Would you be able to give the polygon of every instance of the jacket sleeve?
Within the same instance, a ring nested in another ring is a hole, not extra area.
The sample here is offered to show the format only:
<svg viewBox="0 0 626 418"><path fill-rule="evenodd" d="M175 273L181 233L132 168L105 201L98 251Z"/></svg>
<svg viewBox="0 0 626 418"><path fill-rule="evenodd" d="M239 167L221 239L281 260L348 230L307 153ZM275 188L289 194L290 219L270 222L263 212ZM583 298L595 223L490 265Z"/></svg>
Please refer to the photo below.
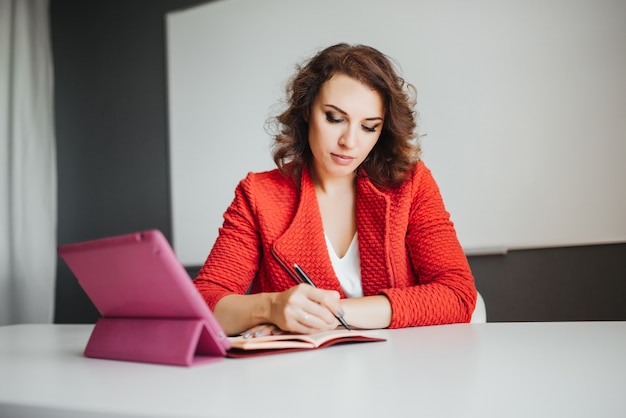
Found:
<svg viewBox="0 0 626 418"><path fill-rule="evenodd" d="M405 244L407 249L413 277L411 286L387 289L382 292L388 297L392 306L392 320L389 328L464 322L470 321L476 302L476 290L474 280L467 259L459 242L449 214L446 210L438 187L429 170L420 161L413 179L413 190Z"/></svg>
<svg viewBox="0 0 626 418"><path fill-rule="evenodd" d="M224 220L215 243L203 266L194 280L195 285L212 310L220 299L229 294L245 294L257 273L261 251L259 234L257 230L254 212L254 204L251 191L251 175L249 175L236 186L234 199L224 214Z"/></svg>

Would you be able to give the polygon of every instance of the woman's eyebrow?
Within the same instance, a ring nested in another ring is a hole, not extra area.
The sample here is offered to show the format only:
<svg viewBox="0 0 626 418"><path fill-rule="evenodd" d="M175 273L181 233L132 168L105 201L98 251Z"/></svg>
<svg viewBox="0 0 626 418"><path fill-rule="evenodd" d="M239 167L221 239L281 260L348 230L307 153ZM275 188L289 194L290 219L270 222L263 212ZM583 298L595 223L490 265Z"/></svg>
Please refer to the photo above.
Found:
<svg viewBox="0 0 626 418"><path fill-rule="evenodd" d="M338 112L344 115L348 115L348 113L342 109L334 105L330 104L325 104L324 106L333 108L334 109ZM383 118L381 117L368 117L370 118L365 118L365 120L370 121L374 121L376 120L383 121Z"/></svg>

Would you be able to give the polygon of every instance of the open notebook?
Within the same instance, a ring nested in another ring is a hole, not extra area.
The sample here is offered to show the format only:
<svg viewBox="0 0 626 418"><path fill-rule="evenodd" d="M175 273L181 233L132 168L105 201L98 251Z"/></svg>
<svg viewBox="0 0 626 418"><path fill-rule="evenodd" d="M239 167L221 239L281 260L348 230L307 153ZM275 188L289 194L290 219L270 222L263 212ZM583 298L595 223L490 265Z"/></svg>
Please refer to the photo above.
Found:
<svg viewBox="0 0 626 418"><path fill-rule="evenodd" d="M165 237L157 229L61 246L57 251L75 275L78 281L101 315L92 333L84 352L89 357L179 365L190 365L223 358L230 347L230 343L219 324L193 284L187 272L179 261Z"/></svg>
<svg viewBox="0 0 626 418"><path fill-rule="evenodd" d="M229 337L231 347L227 355L233 358L248 357L297 351L318 349L338 344L342 344L362 342L373 342L386 340L382 333L376 330L364 330L354 329L348 330L341 328L333 330L323 331L312 334L300 334L282 333L278 334L252 338L245 338L241 336L233 337Z"/></svg>

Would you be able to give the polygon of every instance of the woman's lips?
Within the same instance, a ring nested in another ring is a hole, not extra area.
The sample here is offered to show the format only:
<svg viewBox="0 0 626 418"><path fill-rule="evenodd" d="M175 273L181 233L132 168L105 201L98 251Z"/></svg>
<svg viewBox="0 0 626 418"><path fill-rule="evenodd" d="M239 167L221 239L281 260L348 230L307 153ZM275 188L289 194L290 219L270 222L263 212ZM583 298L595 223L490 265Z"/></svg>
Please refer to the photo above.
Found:
<svg viewBox="0 0 626 418"><path fill-rule="evenodd" d="M346 155L335 154L331 153L332 159L337 163L341 165L347 165L351 164L354 160L354 158L350 156Z"/></svg>

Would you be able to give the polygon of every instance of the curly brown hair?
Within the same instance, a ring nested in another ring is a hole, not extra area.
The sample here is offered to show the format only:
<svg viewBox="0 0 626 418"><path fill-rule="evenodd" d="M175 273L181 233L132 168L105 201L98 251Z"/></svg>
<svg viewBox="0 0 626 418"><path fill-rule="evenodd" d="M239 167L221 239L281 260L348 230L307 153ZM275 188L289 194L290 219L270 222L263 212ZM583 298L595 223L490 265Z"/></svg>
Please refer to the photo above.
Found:
<svg viewBox="0 0 626 418"><path fill-rule="evenodd" d="M334 75L340 73L355 79L378 92L384 100L384 123L378 141L361 166L373 183L382 188L392 187L402 183L413 168L420 155L420 147L417 141L415 103L415 88L400 77L391 59L376 49L365 45L352 45L341 43L322 50L302 65L296 66L296 72L286 85L287 109L276 117L277 132L274 136L273 151L273 160L283 173L295 179L299 178L302 167L310 163L312 154L308 141L308 116L312 105L322 85Z"/></svg>

